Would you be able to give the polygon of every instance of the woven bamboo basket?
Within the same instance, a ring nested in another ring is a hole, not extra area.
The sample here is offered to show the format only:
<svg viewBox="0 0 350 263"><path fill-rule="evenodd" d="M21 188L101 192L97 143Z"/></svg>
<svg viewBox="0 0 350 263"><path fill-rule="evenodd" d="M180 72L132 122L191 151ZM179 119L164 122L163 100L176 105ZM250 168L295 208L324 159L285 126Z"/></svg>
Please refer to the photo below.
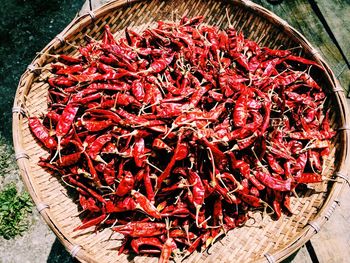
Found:
<svg viewBox="0 0 350 263"><path fill-rule="evenodd" d="M302 35L277 16L265 9L249 1L229 0L225 1L205 0L188 0L184 1L172 0L131 1L120 0L109 3L94 11L76 18L71 24L44 48L41 53L76 55L76 50L68 42L76 45L84 43L84 36L88 35L96 39L100 39L103 26L108 24L117 38L122 35L126 26L140 32L154 25L157 20L171 20L175 17L202 15L206 17L206 23L224 28L228 27L227 9L231 22L237 30L241 30L249 38L271 48L286 48L301 47L303 55L316 61L325 68L324 73L316 77L328 94L332 126L338 132L332 143L331 152L324 175L335 180L322 183L302 193L299 201L292 197L292 207L295 212L292 216L283 215L277 222L268 217L261 218L261 213L255 213L255 223L248 221L245 226L232 230L221 241L216 243L206 253L195 253L188 258L186 262L274 262L283 260L299 248L314 235L329 218L338 204L338 198L347 180L347 165L349 161L349 135L349 113L343 91L330 69L318 53ZM21 77L14 102L13 115L13 135L17 161L24 181L41 215L72 256L83 262L126 262L132 260L136 262L156 262L156 258L138 256L134 258L123 255L118 256L116 248L120 244L119 235L108 229L95 233L89 230L73 232L74 228L81 224L78 214L78 205L61 182L37 165L39 157L48 155L28 130L27 115L37 116L46 111L46 102L48 85L45 81L50 73L39 70L54 59L39 54Z"/></svg>

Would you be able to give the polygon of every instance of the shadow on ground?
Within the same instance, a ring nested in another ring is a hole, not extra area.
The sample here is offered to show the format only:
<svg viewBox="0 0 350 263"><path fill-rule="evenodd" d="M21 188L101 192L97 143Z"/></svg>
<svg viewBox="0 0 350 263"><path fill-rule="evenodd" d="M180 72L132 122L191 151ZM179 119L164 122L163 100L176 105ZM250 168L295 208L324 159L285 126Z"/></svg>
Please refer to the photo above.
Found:
<svg viewBox="0 0 350 263"><path fill-rule="evenodd" d="M72 258L70 254L68 253L64 247L57 238L56 238L53 244L49 255L47 261L47 263L78 263L78 261L76 259Z"/></svg>
<svg viewBox="0 0 350 263"><path fill-rule="evenodd" d="M48 1L36 0L2 0L0 7L0 74L1 78L0 83L0 136L5 137L6 141L10 144L12 140L11 117L11 110L18 82L20 77L35 56L46 44L65 28L65 27L74 17L79 11L85 0L52 0Z"/></svg>
<svg viewBox="0 0 350 263"><path fill-rule="evenodd" d="M2 0L0 6L0 102L0 184L5 184L14 181L17 185L21 185L16 166L4 165L8 162L13 164L12 133L12 113L11 111L15 94L20 77L36 55L46 45L69 24L82 7L84 0L51 0L47 1L37 0ZM51 244L54 239L53 234L36 219L31 218L32 221L38 223L32 225L30 231L15 239L9 240L0 240L0 262L26 262L73 263L77 262L72 258L57 239ZM6 253L3 253L3 248L6 248Z"/></svg>

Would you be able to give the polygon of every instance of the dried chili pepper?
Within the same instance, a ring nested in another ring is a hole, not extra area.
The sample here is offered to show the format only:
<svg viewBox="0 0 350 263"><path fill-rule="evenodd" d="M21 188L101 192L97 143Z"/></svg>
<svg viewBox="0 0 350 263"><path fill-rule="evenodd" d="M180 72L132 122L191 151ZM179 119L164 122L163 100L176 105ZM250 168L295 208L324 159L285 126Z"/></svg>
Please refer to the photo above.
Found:
<svg viewBox="0 0 350 263"><path fill-rule="evenodd" d="M76 231L93 226L98 228L111 227L115 231L126 235L118 253L158 254L161 262L166 262L179 250L184 250L186 255L197 249L206 249L222 234L231 229L243 225L250 209L260 210L262 206L271 205L278 219L284 211L291 213L290 194L299 184L321 182L323 178L321 172L330 149L330 140L335 134L330 124L329 112L322 111L325 95L312 70L305 72L311 66L321 68L316 62L294 55L291 50L272 50L245 38L231 26L225 31L203 24L204 17L183 17L179 23L159 21L156 26L139 34L129 29L125 29L125 38L115 39L108 24L99 42L90 38L87 45L78 47L80 55L76 57L62 55L54 56L56 60L51 66L52 76L48 79L49 87L48 112L42 122L34 116L28 120L33 135L50 150L50 157L40 159L39 165L62 175L62 180L78 192L80 205L86 213L82 214L83 223Z"/></svg>

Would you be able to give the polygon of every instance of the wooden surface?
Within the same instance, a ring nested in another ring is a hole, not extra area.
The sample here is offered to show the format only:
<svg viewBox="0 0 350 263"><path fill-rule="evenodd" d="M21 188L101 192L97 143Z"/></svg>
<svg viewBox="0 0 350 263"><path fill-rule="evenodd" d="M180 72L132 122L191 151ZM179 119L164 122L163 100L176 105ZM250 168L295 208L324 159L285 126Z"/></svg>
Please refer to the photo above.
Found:
<svg viewBox="0 0 350 263"><path fill-rule="evenodd" d="M315 1L301 0L285 0L280 4L274 5L270 4L265 0L254 0L253 2L257 3L272 11L285 20L305 36L315 48L317 48L328 63L339 80L343 88L348 92L350 83L350 71L346 61L350 59L350 43L349 39L350 21L350 0L319 0ZM303 262L307 263L312 262L350 262L350 234L349 230L350 222L350 191L347 187L340 198L340 205L330 219L324 226L319 233L312 238L309 243L301 248L298 253L289 258L286 262ZM317 12L317 6L326 23L326 25ZM332 31L327 33L327 24ZM336 39L332 39L332 34ZM345 60L342 54L342 52L345 56ZM350 104L350 100L348 100L348 105ZM335 44L338 43L339 47Z"/></svg>
<svg viewBox="0 0 350 263"><path fill-rule="evenodd" d="M304 35L326 60L339 80L342 86L346 92L350 90L350 72L349 68L350 52L350 0L284 0L282 3L273 5L264 0L254 0L253 2L257 3L270 10L282 18ZM329 220L317 235L316 235L303 247L284 262L302 263L321 262L333 263L350 262L350 233L349 229L350 223L350 190L347 186L340 199L340 205ZM95 9L104 3L109 2L106 0L91 0L92 9ZM81 14L88 12L90 7L88 0L84 5L80 13ZM350 99L347 104L350 105Z"/></svg>

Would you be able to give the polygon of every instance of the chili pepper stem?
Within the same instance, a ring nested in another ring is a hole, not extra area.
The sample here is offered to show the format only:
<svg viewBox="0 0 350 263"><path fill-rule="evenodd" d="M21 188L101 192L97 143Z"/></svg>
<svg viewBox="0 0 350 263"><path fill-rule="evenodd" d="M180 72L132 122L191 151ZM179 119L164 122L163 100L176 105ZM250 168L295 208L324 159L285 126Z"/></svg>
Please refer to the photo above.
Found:
<svg viewBox="0 0 350 263"><path fill-rule="evenodd" d="M144 111L145 105L144 102L140 108L139 113L138 111L138 116L142 116L140 115L146 113Z"/></svg>
<svg viewBox="0 0 350 263"><path fill-rule="evenodd" d="M216 173L215 161L214 163L214 157L211 149L209 148L211 147L207 147L207 149L209 153L209 160L211 161L212 165L212 171L214 177ZM213 183L215 183L214 181Z"/></svg>
<svg viewBox="0 0 350 263"><path fill-rule="evenodd" d="M115 227L116 223L117 225L118 219L116 219L110 227L107 227L112 230L113 227ZM112 231L107 240L104 241L107 242L111 239L113 234L114 234L114 231Z"/></svg>
<svg viewBox="0 0 350 263"><path fill-rule="evenodd" d="M58 154L60 162L62 162L60 150L61 150L61 136L57 136L58 143L57 144L57 149L53 157L50 161L50 164L52 164L54 160L54 158L55 160Z"/></svg>
<svg viewBox="0 0 350 263"><path fill-rule="evenodd" d="M205 223L211 219L211 216L208 217L208 218L203 221L203 222L199 224L199 228L203 228L202 227Z"/></svg>
<svg viewBox="0 0 350 263"><path fill-rule="evenodd" d="M54 130L51 128L53 128L52 121L53 120L49 119L49 127L50 125L49 135L52 136L55 134Z"/></svg>
<svg viewBox="0 0 350 263"><path fill-rule="evenodd" d="M107 220L110 216L112 214L108 214L104 220L99 224L102 225L107 221Z"/></svg>
<svg viewBox="0 0 350 263"><path fill-rule="evenodd" d="M296 192L294 188L292 191L291 189L291 191L295 197L296 197L298 202L303 205L305 204L305 203L301 201L301 199Z"/></svg>
<svg viewBox="0 0 350 263"><path fill-rule="evenodd" d="M70 46L75 47L73 48L79 49L80 47L73 44L66 40L66 43Z"/></svg>
<svg viewBox="0 0 350 263"><path fill-rule="evenodd" d="M201 228L199 224L199 223L198 219L201 206L199 205L195 205L196 211L196 226L199 228Z"/></svg>
<svg viewBox="0 0 350 263"><path fill-rule="evenodd" d="M165 172L153 164L148 161L148 160L147 158L146 163L160 172L162 173Z"/></svg>
<svg viewBox="0 0 350 263"><path fill-rule="evenodd" d="M112 108L111 109L112 111L116 111L116 107L117 103L120 93L117 93L115 97L114 103Z"/></svg>
<svg viewBox="0 0 350 263"><path fill-rule="evenodd" d="M313 139L309 141L308 142L304 148L299 151L299 155L301 153L303 153L309 150L310 149L312 149L312 142L313 144L316 140L317 139Z"/></svg>
<svg viewBox="0 0 350 263"><path fill-rule="evenodd" d="M180 199L180 196L183 194L184 190L182 190L179 195L175 197L176 201L173 203L176 205Z"/></svg>
<svg viewBox="0 0 350 263"><path fill-rule="evenodd" d="M260 204L261 202L264 206L264 211L263 213L269 216L270 215L274 214L275 212L273 208L268 203L263 200L260 200ZM271 212L267 213L266 211L268 207L269 208L271 209Z"/></svg>
<svg viewBox="0 0 350 263"><path fill-rule="evenodd" d="M221 177L220 174L217 174L216 176L217 180L218 178L219 180L227 191L229 192L229 189L224 182Z"/></svg>
<svg viewBox="0 0 350 263"><path fill-rule="evenodd" d="M175 125L173 122L172 125L165 135L162 137L162 140L164 140L172 131L178 127L178 125Z"/></svg>
<svg viewBox="0 0 350 263"><path fill-rule="evenodd" d="M42 55L56 58L57 60L58 56L59 55L48 54L50 53L44 52L36 52L37 55Z"/></svg>
<svg viewBox="0 0 350 263"><path fill-rule="evenodd" d="M225 153L234 152L232 151L236 151L240 148L239 147L236 143L232 148L224 152Z"/></svg>
<svg viewBox="0 0 350 263"><path fill-rule="evenodd" d="M84 209L79 212L70 216L71 218L75 217L73 218L80 217L80 215L89 210Z"/></svg>
<svg viewBox="0 0 350 263"><path fill-rule="evenodd" d="M210 243L210 246L212 246L218 238L222 236L223 234L226 235L225 231L221 229L219 233L213 238L212 239Z"/></svg>
<svg viewBox="0 0 350 263"><path fill-rule="evenodd" d="M99 155L97 155L97 156L94 160L98 162L100 162L106 165L108 165L108 163Z"/></svg>
<svg viewBox="0 0 350 263"><path fill-rule="evenodd" d="M165 220L166 228L167 236L168 240L170 237L169 232L171 228L171 223L168 216L167 218L166 216Z"/></svg>
<svg viewBox="0 0 350 263"><path fill-rule="evenodd" d="M69 175L63 175L61 178L62 181L68 186L72 188L76 189L77 187L70 184L63 179L66 177L71 176L71 174L67 174Z"/></svg>

